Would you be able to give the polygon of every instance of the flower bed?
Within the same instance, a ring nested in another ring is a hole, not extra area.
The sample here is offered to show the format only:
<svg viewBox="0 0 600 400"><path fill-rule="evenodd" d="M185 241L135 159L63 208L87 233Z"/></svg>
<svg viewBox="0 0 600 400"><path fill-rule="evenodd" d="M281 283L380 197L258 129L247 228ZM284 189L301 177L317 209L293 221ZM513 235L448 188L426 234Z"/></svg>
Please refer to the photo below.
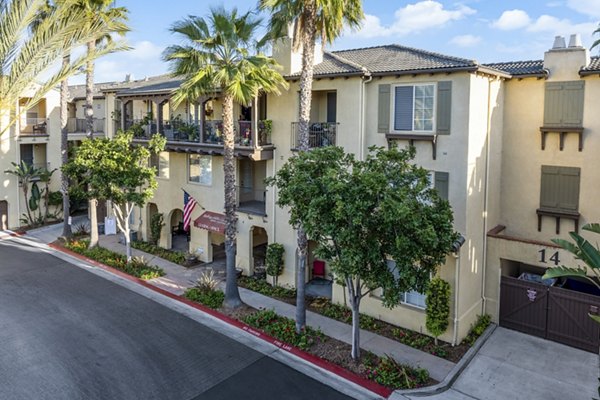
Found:
<svg viewBox="0 0 600 400"><path fill-rule="evenodd" d="M82 255L106 265L120 270L130 275L143 279L153 279L165 275L164 271L160 268L156 266L151 266L142 260L137 258L128 263L126 257L123 255L98 246L92 248L88 248L89 240L74 240L63 245L68 249Z"/></svg>
<svg viewBox="0 0 600 400"><path fill-rule="evenodd" d="M271 297L283 300L289 303L291 299L295 303L296 295L296 289L290 289L279 286L273 286L263 279L257 279L252 277L240 276L238 279L238 285L252 291Z"/></svg>
<svg viewBox="0 0 600 400"><path fill-rule="evenodd" d="M183 266L187 266L185 254L181 252L165 249L159 246L154 245L150 243L142 241L132 241L131 244L132 248L151 254L169 261Z"/></svg>
<svg viewBox="0 0 600 400"><path fill-rule="evenodd" d="M195 287L189 289L185 291L184 296L188 299L197 302L206 306L212 309L217 309L222 307L224 299L224 293L219 290L205 290Z"/></svg>

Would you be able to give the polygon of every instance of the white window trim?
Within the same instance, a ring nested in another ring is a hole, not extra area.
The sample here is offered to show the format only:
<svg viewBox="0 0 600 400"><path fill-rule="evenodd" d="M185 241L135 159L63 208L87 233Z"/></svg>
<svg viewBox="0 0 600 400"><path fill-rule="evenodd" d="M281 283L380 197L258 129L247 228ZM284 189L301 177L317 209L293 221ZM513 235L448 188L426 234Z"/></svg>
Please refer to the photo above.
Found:
<svg viewBox="0 0 600 400"><path fill-rule="evenodd" d="M424 310L427 308L424 306L422 306L407 302L406 300L406 296L408 292L403 292L401 296L402 296L402 299L400 303L403 305L415 308L419 310ZM426 294L414 291L417 293L424 296L426 299Z"/></svg>
<svg viewBox="0 0 600 400"><path fill-rule="evenodd" d="M187 179L188 183L195 185L206 187L212 187L213 178L212 173L212 156L205 156L207 157L211 157L211 182L210 184L206 184L199 182L191 181L190 172L190 156L194 155L198 155L199 157L203 157L206 155L196 154L187 154L186 160L187 166Z"/></svg>
<svg viewBox="0 0 600 400"><path fill-rule="evenodd" d="M414 134L432 134L436 132L437 98L437 82L420 82L418 83L403 83L391 84L390 97L391 95L390 108L390 132L395 133L403 133L410 132ZM434 98L432 114L432 130L422 131L424 130L414 130L414 95L416 86L427 86L432 84L433 88L433 96ZM404 87L406 86L413 86L413 100L411 120L413 129L409 131L401 130L395 130L395 87Z"/></svg>

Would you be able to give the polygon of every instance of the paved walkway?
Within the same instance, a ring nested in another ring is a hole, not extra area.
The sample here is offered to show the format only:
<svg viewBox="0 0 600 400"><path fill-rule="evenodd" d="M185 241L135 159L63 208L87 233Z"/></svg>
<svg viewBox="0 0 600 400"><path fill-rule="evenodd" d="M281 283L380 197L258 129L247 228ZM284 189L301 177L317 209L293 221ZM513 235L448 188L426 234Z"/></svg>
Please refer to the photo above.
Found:
<svg viewBox="0 0 600 400"><path fill-rule="evenodd" d="M372 352L380 356L388 355L402 363L427 369L434 380L442 381L456 364L365 330L361 330L361 348ZM214 270L217 277L224 279L224 261L205 264L192 268L187 268L141 251L132 248L132 255L137 256L143 256L152 265L157 265L165 271L167 275L147 281L174 294L181 295L188 288L194 286L198 278L206 271L210 269ZM351 344L351 329L350 325L307 311L307 324L312 327L318 328L325 334L346 343ZM291 318L295 318L295 306L274 299L243 288L239 288L241 297L243 302L255 308L273 309L280 315ZM46 243L54 241L60 234L60 227L53 229L48 227L28 232L27 236ZM101 235L99 241L101 246L116 252L125 254L125 247L118 239L120 235Z"/></svg>

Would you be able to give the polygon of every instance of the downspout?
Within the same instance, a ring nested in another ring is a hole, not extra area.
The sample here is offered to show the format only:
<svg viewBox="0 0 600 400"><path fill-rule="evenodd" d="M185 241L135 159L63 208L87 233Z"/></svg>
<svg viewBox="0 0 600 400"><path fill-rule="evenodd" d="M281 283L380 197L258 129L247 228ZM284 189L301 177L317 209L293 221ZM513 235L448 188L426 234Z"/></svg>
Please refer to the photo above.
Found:
<svg viewBox="0 0 600 400"><path fill-rule="evenodd" d="M360 148L359 153L359 159L364 161L365 143L366 120L365 116L366 112L365 89L366 84L370 83L373 79L372 75L366 70L364 70L364 74L362 77L361 89L360 98L360 105L361 109L359 115L359 144Z"/></svg>
<svg viewBox="0 0 600 400"><path fill-rule="evenodd" d="M454 310L453 333L453 337L452 346L457 345L458 335L457 329L458 327L458 296L459 292L460 272L460 253L461 249L459 248L456 254L455 259L455 277L454 300Z"/></svg>
<svg viewBox="0 0 600 400"><path fill-rule="evenodd" d="M488 192L489 176L490 150L491 120L491 85L493 78L488 78L488 90L487 113L487 118L486 139L485 143L486 149L486 159L484 181L484 193L483 216L483 230L482 234L483 238L482 271L482 286L481 290L482 306L481 315L485 314L486 306L486 295L485 291L487 262L487 247L488 213L489 191Z"/></svg>

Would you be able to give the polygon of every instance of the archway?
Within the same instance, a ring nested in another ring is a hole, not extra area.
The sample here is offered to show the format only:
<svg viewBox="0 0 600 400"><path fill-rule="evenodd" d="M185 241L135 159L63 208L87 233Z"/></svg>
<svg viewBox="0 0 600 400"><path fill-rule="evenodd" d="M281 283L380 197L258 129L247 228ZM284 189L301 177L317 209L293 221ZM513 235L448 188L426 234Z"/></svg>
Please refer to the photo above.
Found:
<svg viewBox="0 0 600 400"><path fill-rule="evenodd" d="M170 249L186 252L189 250L188 238L188 234L183 228L183 211L180 209L175 209L170 212L168 220L169 225L171 234L170 240L168 244Z"/></svg>

